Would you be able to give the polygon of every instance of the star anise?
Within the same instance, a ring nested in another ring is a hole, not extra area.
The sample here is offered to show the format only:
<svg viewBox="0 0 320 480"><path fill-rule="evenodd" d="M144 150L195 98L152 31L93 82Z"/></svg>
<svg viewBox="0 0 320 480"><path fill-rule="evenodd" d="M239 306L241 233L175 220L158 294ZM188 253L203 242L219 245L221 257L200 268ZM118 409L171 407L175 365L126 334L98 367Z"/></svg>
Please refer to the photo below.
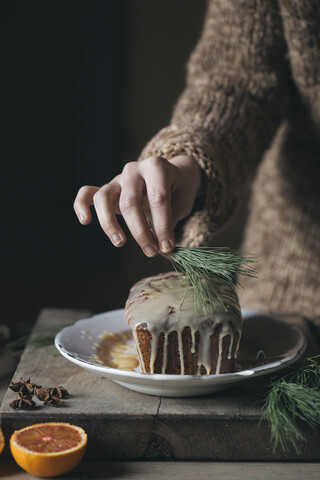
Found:
<svg viewBox="0 0 320 480"><path fill-rule="evenodd" d="M33 409L36 405L36 404L32 399L32 395L23 395L23 392L19 391L19 398L14 400L9 403L9 406L14 409Z"/></svg>
<svg viewBox="0 0 320 480"><path fill-rule="evenodd" d="M41 386L35 384L30 382L30 378L27 380L22 379L18 382L11 382L10 389L14 391L15 392L22 392L24 396L25 395L33 394L35 388L41 388Z"/></svg>
<svg viewBox="0 0 320 480"><path fill-rule="evenodd" d="M60 406L63 402L59 398L54 396L50 396L49 399L44 401L44 405L50 405L55 407Z"/></svg>
<svg viewBox="0 0 320 480"><path fill-rule="evenodd" d="M35 388L34 391L34 393L39 400L44 402L50 399L50 396L49 389Z"/></svg>
<svg viewBox="0 0 320 480"><path fill-rule="evenodd" d="M52 396L60 398L65 398L70 395L69 394L67 390L63 387L61 386L57 386L59 387L52 387L48 389L47 389Z"/></svg>
<svg viewBox="0 0 320 480"><path fill-rule="evenodd" d="M34 394L40 401L44 402L44 405L48 405L56 407L61 405L63 403L61 399L70 396L68 392L64 387L60 386L56 387L44 388L36 384L30 382L30 378L27 380L22 379L18 382L11 382L10 389L19 393L19 398L10 402L10 407L17 409L30 409L35 407L36 403L31 399Z"/></svg>

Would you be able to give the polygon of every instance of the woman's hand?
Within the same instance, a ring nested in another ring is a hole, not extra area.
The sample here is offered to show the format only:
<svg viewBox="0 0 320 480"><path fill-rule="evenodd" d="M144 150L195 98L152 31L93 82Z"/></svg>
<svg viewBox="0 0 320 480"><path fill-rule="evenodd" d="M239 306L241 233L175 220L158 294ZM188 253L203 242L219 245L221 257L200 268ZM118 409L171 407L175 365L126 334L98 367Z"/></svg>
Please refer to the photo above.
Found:
<svg viewBox="0 0 320 480"><path fill-rule="evenodd" d="M187 216L191 211L196 197L201 187L201 171L199 166L191 157L182 155L174 157L169 161L162 157L151 157L139 162L131 162L126 164L121 174L117 176L110 182L101 187L89 186L81 186L74 203L74 209L82 225L90 224L92 218L90 206L94 205L100 225L113 244L118 247L123 246L126 241L126 237L116 218L116 214L122 215L131 233L146 255L152 257L158 254L160 249L162 253L171 253L175 243L173 231L178 221Z"/></svg>

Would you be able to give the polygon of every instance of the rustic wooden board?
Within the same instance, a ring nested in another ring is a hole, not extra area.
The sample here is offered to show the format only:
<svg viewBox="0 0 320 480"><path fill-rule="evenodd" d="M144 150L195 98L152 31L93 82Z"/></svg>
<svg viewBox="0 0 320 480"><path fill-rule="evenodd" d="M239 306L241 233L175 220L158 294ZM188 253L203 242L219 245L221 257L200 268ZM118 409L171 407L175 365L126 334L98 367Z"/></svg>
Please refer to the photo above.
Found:
<svg viewBox="0 0 320 480"><path fill-rule="evenodd" d="M318 480L320 476L320 464L314 463L304 463L270 462L266 463L250 462L191 462L169 461L136 462L129 461L125 462L83 462L73 471L63 476L64 479L116 480L121 479L126 480L161 480L165 479L176 480L207 480L213 478L217 480L268 480L272 479L283 480ZM12 461L5 461L0 464L2 477L12 480L31 480L36 478L23 471Z"/></svg>
<svg viewBox="0 0 320 480"><path fill-rule="evenodd" d="M319 460L320 444L319 432L306 431L308 442L304 447L303 454L298 457L294 452L284 453L280 450L274 454L270 442L270 430L265 421L259 426L261 411L258 404L265 380L253 380L242 386L217 394L194 398L169 398L149 396L125 389L109 380L86 371L68 361L58 354L54 346L34 350L28 345L17 368L13 380L17 381L21 378L31 377L32 381L47 386L64 385L72 395L60 408L41 407L28 411L13 411L8 404L17 395L8 389L1 408L3 430L7 439L15 428L16 429L38 422L51 421L67 421L81 426L87 431L89 438L87 458L96 460L107 459L156 459L237 460ZM34 335L50 325L64 326L89 315L88 312L69 310L46 310L41 313L34 331ZM316 352L316 342L311 347Z"/></svg>

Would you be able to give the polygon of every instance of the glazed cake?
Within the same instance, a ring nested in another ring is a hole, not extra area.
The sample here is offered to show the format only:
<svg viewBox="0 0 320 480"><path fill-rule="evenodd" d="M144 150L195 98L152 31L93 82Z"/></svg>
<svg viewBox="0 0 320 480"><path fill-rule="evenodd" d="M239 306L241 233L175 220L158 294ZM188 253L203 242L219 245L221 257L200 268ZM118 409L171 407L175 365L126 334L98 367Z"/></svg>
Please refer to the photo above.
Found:
<svg viewBox="0 0 320 480"><path fill-rule="evenodd" d="M182 374L195 375L218 374L232 372L240 341L242 324L241 312L237 296L233 288L222 282L218 285L226 310L218 302L213 314L207 315L196 310L194 302L194 296L193 287L189 287L181 311L179 307L186 290L185 284L181 281L181 275L175 272L169 272L140 280L131 289L125 308L126 319L131 328L135 342L141 369L145 373Z"/></svg>

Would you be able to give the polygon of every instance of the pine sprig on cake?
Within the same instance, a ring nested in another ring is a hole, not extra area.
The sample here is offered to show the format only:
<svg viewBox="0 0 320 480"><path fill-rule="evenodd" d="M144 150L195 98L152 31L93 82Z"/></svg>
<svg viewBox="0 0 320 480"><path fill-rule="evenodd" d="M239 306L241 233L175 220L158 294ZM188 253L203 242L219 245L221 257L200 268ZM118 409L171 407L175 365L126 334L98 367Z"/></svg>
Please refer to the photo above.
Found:
<svg viewBox="0 0 320 480"><path fill-rule="evenodd" d="M213 312L217 307L217 302L226 310L218 285L215 281L222 281L234 288L239 284L238 275L243 275L253 277L257 277L257 272L253 269L252 265L255 261L254 256L244 256L238 251L230 249L227 247L196 247L192 248L176 247L171 254L167 255L173 266L176 271L181 273L185 276L186 286L186 292L190 286L194 286L195 304L198 310L208 314ZM180 308L182 308L186 293L185 294L181 301ZM216 298L212 298L212 290L215 294Z"/></svg>

